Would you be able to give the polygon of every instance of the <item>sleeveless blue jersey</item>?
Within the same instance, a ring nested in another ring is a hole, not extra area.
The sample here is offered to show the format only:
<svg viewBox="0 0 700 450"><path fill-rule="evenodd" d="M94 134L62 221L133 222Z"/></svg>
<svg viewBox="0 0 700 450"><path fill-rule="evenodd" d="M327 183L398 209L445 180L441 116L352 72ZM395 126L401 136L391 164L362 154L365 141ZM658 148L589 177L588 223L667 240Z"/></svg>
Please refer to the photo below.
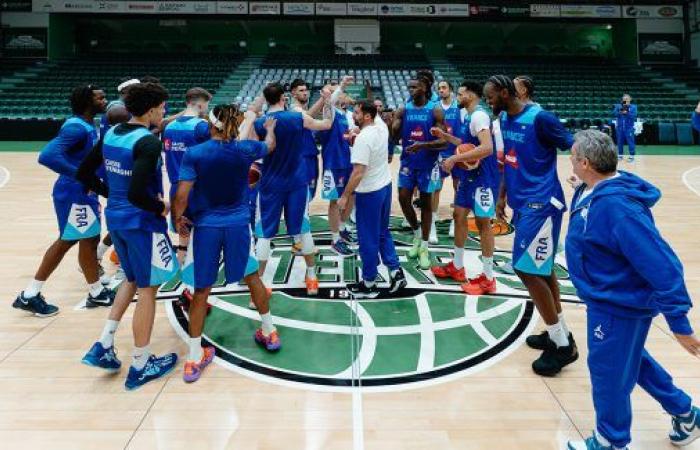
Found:
<svg viewBox="0 0 700 450"><path fill-rule="evenodd" d="M412 103L408 103L405 107L402 128L402 145L404 149L417 142L427 142L436 139L430 134L430 130L435 124L433 112L433 106L430 102L422 107L416 107ZM438 151L423 149L413 154L409 154L404 150L401 155L402 165L415 169L432 169L437 161L439 155Z"/></svg>
<svg viewBox="0 0 700 450"><path fill-rule="evenodd" d="M465 170L463 175L472 177L477 174L484 183L493 189L498 189L500 181L495 144L494 145L492 154L480 160L479 166L475 169L471 170ZM462 124L460 127L459 136L463 143L469 143L478 147L480 144L479 137L471 134L470 127L472 115L477 111L481 111L489 115L489 111L480 105L474 112L466 115ZM493 141L493 130L490 128L492 136Z"/></svg>
<svg viewBox="0 0 700 450"><path fill-rule="evenodd" d="M322 148L322 153L323 169L344 169L353 167L350 161L350 149L348 141L344 137L349 128L347 117L344 111L336 109L332 126L329 130L318 132Z"/></svg>
<svg viewBox="0 0 700 450"><path fill-rule="evenodd" d="M455 99L447 110L444 107L440 102L440 106L444 109L444 121L447 129L447 133L456 136L460 129L462 121L460 115L460 109ZM449 144L445 150L440 151L440 155L444 158L447 158L455 154L455 147L453 144Z"/></svg>
<svg viewBox="0 0 700 450"><path fill-rule="evenodd" d="M165 233L167 230L166 219L149 211L145 211L133 205L128 199L128 194L131 182L134 162L134 147L139 140L151 134L149 130L143 127L122 135L117 135L114 128L110 129L104 138L103 145L103 155L106 172L106 177L109 188L109 196L105 212L108 230L124 230L137 229ZM154 197L163 195L162 180L162 161L159 160L158 166L148 183L148 194Z"/></svg>
<svg viewBox="0 0 700 450"><path fill-rule="evenodd" d="M179 171L181 162L184 154L187 149L205 141L209 139L209 129L207 121L198 117L185 117L183 116L168 124L163 132L163 139L166 169L171 186L176 186L179 179Z"/></svg>
<svg viewBox="0 0 700 450"><path fill-rule="evenodd" d="M304 157L301 145L303 141L303 119L301 113L288 111L276 111L265 115L255 121L255 128L257 135L264 139L266 131L263 125L267 117L274 117L276 121L275 131L276 143L275 150L264 158L259 186L261 192L284 192L306 186L308 181L307 167L303 159Z"/></svg>

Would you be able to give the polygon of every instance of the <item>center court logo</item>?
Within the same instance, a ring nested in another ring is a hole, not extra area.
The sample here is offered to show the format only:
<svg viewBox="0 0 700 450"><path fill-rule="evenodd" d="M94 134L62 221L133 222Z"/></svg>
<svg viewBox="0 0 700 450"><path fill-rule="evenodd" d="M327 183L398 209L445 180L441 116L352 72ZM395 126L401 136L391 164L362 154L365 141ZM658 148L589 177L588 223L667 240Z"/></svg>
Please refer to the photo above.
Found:
<svg viewBox="0 0 700 450"><path fill-rule="evenodd" d="M320 290L318 298L308 298L303 287L304 265L303 258L293 255L289 238L285 236L276 239L265 277L266 285L273 289L272 313L283 342L282 350L274 354L266 353L253 342L252 336L259 323L257 311L248 309L249 297L246 287L239 285L223 285L223 271L220 276L221 284L214 287L210 299L212 310L205 323L204 338L216 347L218 362L231 370L265 381L315 390L346 391L361 383L364 390L382 391L408 389L442 382L477 372L501 360L518 347L537 321L537 317L524 285L504 267L510 260L510 252L498 251L496 255L498 294L486 296L465 296L458 283L436 279L430 272L421 270L407 256L413 233L400 230L400 218L392 218L392 230L401 264L410 284L404 292L392 296L386 293L375 300L351 301L344 289L345 284L360 279L361 261L356 257L343 258L330 251L330 235L325 217L314 216L311 221L318 252L317 261ZM452 240L447 235L449 224L439 223L440 243L431 247L432 256L441 264L452 259ZM184 340L187 336L188 317L176 302L166 302L169 318L175 330ZM466 267L473 276L480 267L477 238L470 238L465 253ZM568 301L577 301L565 268L557 266L562 293ZM159 299L175 299L182 288L176 278L161 288ZM510 234L514 230L505 224L499 224L493 228L500 235ZM388 274L381 269L378 281L380 288L388 287Z"/></svg>

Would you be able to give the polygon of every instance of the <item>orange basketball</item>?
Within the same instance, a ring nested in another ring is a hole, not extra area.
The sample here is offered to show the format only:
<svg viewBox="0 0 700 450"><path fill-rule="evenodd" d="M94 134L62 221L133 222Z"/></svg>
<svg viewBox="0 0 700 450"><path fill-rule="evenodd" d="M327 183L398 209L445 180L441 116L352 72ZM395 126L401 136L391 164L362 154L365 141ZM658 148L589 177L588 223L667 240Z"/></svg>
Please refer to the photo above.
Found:
<svg viewBox="0 0 700 450"><path fill-rule="evenodd" d="M112 250L109 257L111 262L116 265L119 265L119 259L117 254L115 250Z"/></svg>
<svg viewBox="0 0 700 450"><path fill-rule="evenodd" d="M481 160L477 159L473 161L460 162L456 164L461 168L467 170L472 170L478 167L480 161ZM456 154L460 155L461 154L474 150L476 146L470 143L461 144L456 147Z"/></svg>

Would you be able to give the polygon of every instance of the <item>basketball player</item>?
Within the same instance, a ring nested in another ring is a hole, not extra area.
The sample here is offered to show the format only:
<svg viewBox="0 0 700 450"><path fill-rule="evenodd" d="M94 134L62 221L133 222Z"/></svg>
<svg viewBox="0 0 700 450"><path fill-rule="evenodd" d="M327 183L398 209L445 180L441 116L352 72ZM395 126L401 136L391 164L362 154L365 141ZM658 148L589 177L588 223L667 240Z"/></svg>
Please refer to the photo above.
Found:
<svg viewBox="0 0 700 450"><path fill-rule="evenodd" d="M448 172L453 172L456 163L478 161L478 165L470 170L462 170L454 203L455 238L454 243L454 260L446 265L433 267L432 271L437 278L451 278L460 282L466 281L463 257L464 253L464 245L468 235L467 216L471 210L474 214L480 237L483 269L481 274L462 286L463 291L471 295L491 294L496 292L496 283L493 270L493 253L495 245L493 232L491 226L491 219L495 217L495 197L500 183L491 130L491 120L487 111L480 105L483 86L479 83L472 81L463 81L458 90L459 108L466 109L467 114L463 123L457 131L458 137L450 135L439 129L434 130L436 135L455 145L464 143L473 144L475 148L465 153L450 156L443 163L443 169Z"/></svg>
<svg viewBox="0 0 700 450"><path fill-rule="evenodd" d="M269 117L276 119L276 149L274 153L265 156L259 186L256 232L259 238L256 245L256 255L260 264L259 274L263 275L270 253L270 241L277 233L283 209L287 231L291 236L301 234L302 250L307 267L305 279L307 295L318 295L318 279L316 274L313 250L314 246L308 216L308 206L309 198L306 167L303 163L303 154L298 149L298 143L302 141L302 131L306 129L314 131L328 130L332 125L332 110L329 104L324 108L323 120L317 120L306 114L285 110L284 88L278 83L272 83L265 87L263 94L268 105L267 114L256 121L254 130L259 139L264 139L266 134L264 126L265 120Z"/></svg>
<svg viewBox="0 0 700 450"><path fill-rule="evenodd" d="M428 78L422 78L409 80L408 87L411 99L407 104L396 111L392 125L392 133L395 140L401 139L403 148L398 184L399 190L399 201L405 217L414 233L413 245L408 254L411 259L417 258L421 269L428 270L431 264L428 243L432 221L431 196L441 185L438 161L439 151L446 146L444 140L434 138L430 133L432 127L444 128L444 112L441 107L429 102L430 82ZM420 192L420 203L427 206L422 208L420 229L416 214L412 204L412 199L414 188Z"/></svg>
<svg viewBox="0 0 700 450"><path fill-rule="evenodd" d="M518 99L513 81L506 76L497 75L489 78L484 90L485 96L494 113L500 116L500 127L504 142L505 160L504 176L496 208L497 217L504 221L506 200L513 211L513 223L516 228L512 258L515 271L526 287L547 327L546 332L528 338L527 344L544 352L533 364L533 369L538 375L553 376L578 358L577 347L563 320L558 283L554 270L554 262L565 204L562 188L557 175L556 149L569 149L572 144L572 137L553 114L534 104L524 104Z"/></svg>
<svg viewBox="0 0 700 450"><path fill-rule="evenodd" d="M67 252L78 242L79 248L78 261L88 285L87 307L112 305L115 293L103 287L99 277L96 251L100 235L100 208L97 195L93 193L86 193L79 181L75 178L78 167L82 160L98 142L98 134L94 124L95 116L104 111L106 103L104 92L100 88L90 85L83 85L73 89L70 98L70 102L73 115L65 121L56 137L43 148L38 158L38 162L60 175L54 185L52 196L59 228L59 236L47 250L35 275L26 288L15 299L12 307L29 312L37 317L48 317L58 314L58 307L47 303L41 292L45 282L58 266Z"/></svg>
<svg viewBox="0 0 700 450"><path fill-rule="evenodd" d="M331 249L340 256L349 256L354 253L348 245L355 242L345 224L349 217L354 204L354 199L350 197L349 203L341 214L336 201L342 196L352 171L352 164L350 160L350 146L348 141L349 125L346 114L339 106L339 102L346 102L341 97L346 86L353 80L347 76L342 78L342 82L333 89L333 93L330 99L331 105L334 109L333 124L329 130L318 132L319 140L322 146L323 178L322 198L329 201L328 216L329 227L332 235L331 244Z"/></svg>
<svg viewBox="0 0 700 450"><path fill-rule="evenodd" d="M525 104L534 104L539 106L539 103L534 101L535 89L534 81L530 76L524 75L520 75L513 79L514 84L516 89L516 94L519 100Z"/></svg>
<svg viewBox="0 0 700 450"><path fill-rule="evenodd" d="M584 441L568 442L568 450L603 450L626 449L631 440L632 413L630 399L633 390L637 384L656 400L671 417L672 427L669 438L672 445L687 446L700 437L700 409L693 406L691 397L675 385L671 376L644 348L653 317L661 312L679 344L695 358L700 357L700 341L694 334L688 315L692 304L684 280L682 264L655 225L651 210L661 196L659 189L634 174L617 170L617 157L614 143L608 135L596 130L586 130L576 134L571 156L573 172L583 183L575 191L566 242L566 256L572 281L579 295L585 302L588 327L588 361L596 419L596 428L593 435Z"/></svg>
<svg viewBox="0 0 700 450"><path fill-rule="evenodd" d="M448 81L440 81L438 84L438 95L440 98L440 103L445 115L445 119L446 133L450 135L457 135L462 123L461 117L460 106L454 97L452 84ZM442 187L446 178L451 175L453 188L455 193L457 192L458 181L462 173L460 167L453 167L451 174L443 170L441 165L440 175L442 182L440 188L434 192L432 200L432 209L433 213L429 243L438 244L438 238L435 223L438 217L438 211ZM440 151L439 159L440 163L455 154L455 145L449 142L446 149ZM454 237L454 221L450 222L450 235Z"/></svg>
<svg viewBox="0 0 700 450"><path fill-rule="evenodd" d="M175 120L169 123L165 128L162 135L164 146L165 163L170 184L169 198L172 205L178 184L180 164L188 148L206 141L210 139L209 124L204 118L208 114L210 101L213 96L203 88L196 87L188 90L185 96L186 107L182 114ZM179 238L179 244L177 248L178 262L182 265L185 259L188 245L188 238L182 235ZM175 230L174 210L171 220ZM190 297L187 292L186 297Z"/></svg>
<svg viewBox="0 0 700 450"><path fill-rule="evenodd" d="M237 105L219 105L214 108L210 115L211 127L211 140L188 149L183 158L179 173L180 178L174 205L176 224L181 235L190 235L190 223L193 227L187 261L182 269L183 279L195 288L193 299L189 308L189 355L185 363L183 377L185 382L193 382L199 379L204 369L214 359L215 349L210 346L202 348L201 338L207 307L207 300L212 288L218 277L220 256L223 251L226 282L232 284L244 279L250 290L252 299L261 315L262 327L255 332L255 340L269 351L277 351L281 345L277 332L272 323L267 292L257 272L258 264L251 252L252 246L249 222L248 187L248 173L253 162L267 155L275 146L274 119L270 118L264 124L266 131L265 142L250 140L238 140L238 121L240 114ZM242 127L250 128L258 115L250 108L246 113ZM189 218L183 216L191 199L194 207Z"/></svg>
<svg viewBox="0 0 700 450"><path fill-rule="evenodd" d="M137 79L129 77L126 77L122 79L117 87L117 91L119 95L119 99L109 102L106 107L105 111L100 120L100 137L103 137L110 128L120 123L127 122L130 118L130 116L124 105L125 90L130 86L141 82Z"/></svg>
<svg viewBox="0 0 700 450"><path fill-rule="evenodd" d="M127 390L135 389L170 372L176 366L177 356L174 352L159 358L150 353L149 346L156 310L155 299L158 287L176 274L179 266L167 233L166 218L169 214L169 204L163 201L161 141L148 130L162 122L168 92L161 86L153 83L141 83L130 86L125 97L126 108L133 117L128 123L118 125L109 131L100 145L96 146L80 166L78 176L87 188L108 197L105 215L116 251L127 278L120 286L113 306L100 338L83 358L83 363L110 371L118 371L121 365L114 348L114 335L121 319L138 290L138 299L132 323L134 338L133 360L125 383ZM103 163L106 169L106 182L102 182L94 173Z"/></svg>
<svg viewBox="0 0 700 450"><path fill-rule="evenodd" d="M362 261L362 281L347 286L348 291L354 298L376 298L379 294L376 282L379 257L389 270L390 276L390 293L394 293L406 286L407 282L399 263L394 244L389 228L391 209L391 176L386 155L387 138L384 132L375 122L377 111L375 106L367 100L356 104L354 115L354 123L362 129L355 139L352 155L353 170L349 181L338 203L341 211L345 211L352 203L351 198L355 196L357 203L356 215L360 257Z"/></svg>

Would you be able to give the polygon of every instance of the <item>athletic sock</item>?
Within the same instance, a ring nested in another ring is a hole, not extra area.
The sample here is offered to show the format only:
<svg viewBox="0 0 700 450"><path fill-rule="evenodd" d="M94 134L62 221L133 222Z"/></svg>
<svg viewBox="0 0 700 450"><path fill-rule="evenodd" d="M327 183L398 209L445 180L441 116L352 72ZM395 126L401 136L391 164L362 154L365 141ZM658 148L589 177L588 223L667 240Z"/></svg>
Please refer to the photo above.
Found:
<svg viewBox="0 0 700 450"><path fill-rule="evenodd" d="M567 336L570 334L570 330L569 330L566 322L564 316L563 312L558 314L559 324L560 322Z"/></svg>
<svg viewBox="0 0 700 450"><path fill-rule="evenodd" d="M104 349L114 346L114 334L115 334L119 324L119 321L111 320L107 320L104 327L101 335L99 341Z"/></svg>
<svg viewBox="0 0 700 450"><path fill-rule="evenodd" d="M375 281L371 281L363 280L364 284L369 288L370 288L374 287L376 283Z"/></svg>
<svg viewBox="0 0 700 450"><path fill-rule="evenodd" d="M428 247L429 242L425 240L422 240L421 243L421 248L423 249L427 249Z"/></svg>
<svg viewBox="0 0 700 450"><path fill-rule="evenodd" d="M454 253L453 264L455 268L460 269L464 268L464 248L456 247L455 245L454 249Z"/></svg>
<svg viewBox="0 0 700 450"><path fill-rule="evenodd" d="M107 245L102 242L101 241L98 245L97 250L97 260L100 261L102 260L105 254L109 248L110 246Z"/></svg>
<svg viewBox="0 0 700 450"><path fill-rule="evenodd" d="M201 335L197 337L189 337L189 355L188 360L190 361L197 362L201 361L203 354L203 350L201 344Z"/></svg>
<svg viewBox="0 0 700 450"><path fill-rule="evenodd" d="M421 239L422 233L420 226L419 228L413 230L414 232L414 238L419 239Z"/></svg>
<svg viewBox="0 0 700 450"><path fill-rule="evenodd" d="M98 281L89 285L88 287L89 293L93 298L99 296L104 288L102 284L98 278Z"/></svg>
<svg viewBox="0 0 700 450"><path fill-rule="evenodd" d="M558 347L565 347L569 345L568 335L564 331L561 322L557 322L556 324L547 326L547 331L550 338Z"/></svg>
<svg viewBox="0 0 700 450"><path fill-rule="evenodd" d="M488 280L493 280L494 276L493 271L493 257L482 257L483 271L484 274Z"/></svg>
<svg viewBox="0 0 700 450"><path fill-rule="evenodd" d="M691 406L691 410L688 412L684 414L680 414L676 417L678 417L686 419L690 417L692 415L693 411L692 407Z"/></svg>
<svg viewBox="0 0 700 450"><path fill-rule="evenodd" d="M317 277L316 274L316 270L315 266L311 266L306 268L306 277L311 279L315 279Z"/></svg>
<svg viewBox="0 0 700 450"><path fill-rule="evenodd" d="M339 238L340 240L340 236L339 232L332 232L332 243L338 242Z"/></svg>
<svg viewBox="0 0 700 450"><path fill-rule="evenodd" d="M132 366L138 370L142 370L145 366L151 354L148 346L143 347L135 347L132 354L133 359L132 360Z"/></svg>
<svg viewBox="0 0 700 450"><path fill-rule="evenodd" d="M268 313L262 314L260 314L260 315L262 322L262 331L265 336L269 336L275 329L275 328L272 322L272 317L270 312L268 310Z"/></svg>
<svg viewBox="0 0 700 450"><path fill-rule="evenodd" d="M612 446L610 442L606 439L596 430L595 432L594 430L594 436L595 438L601 446L607 447L611 447Z"/></svg>
<svg viewBox="0 0 700 450"><path fill-rule="evenodd" d="M45 282L44 281L40 281L33 279L28 285L24 291L22 296L26 299L31 298L39 294Z"/></svg>

